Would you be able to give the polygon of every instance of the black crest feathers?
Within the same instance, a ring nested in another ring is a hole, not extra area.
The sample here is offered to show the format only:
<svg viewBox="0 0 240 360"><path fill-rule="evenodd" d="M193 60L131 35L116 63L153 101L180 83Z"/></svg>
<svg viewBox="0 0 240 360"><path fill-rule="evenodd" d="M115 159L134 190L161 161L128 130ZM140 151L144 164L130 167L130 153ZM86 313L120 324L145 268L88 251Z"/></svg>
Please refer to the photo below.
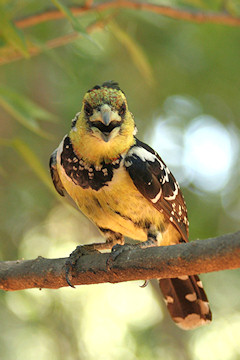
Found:
<svg viewBox="0 0 240 360"><path fill-rule="evenodd" d="M88 90L88 92L89 92L93 90L97 90L105 87L108 88L115 89L123 92L124 93L120 88L118 83L117 82L113 80L110 80L105 82L101 85L97 85L92 88L93 89Z"/></svg>

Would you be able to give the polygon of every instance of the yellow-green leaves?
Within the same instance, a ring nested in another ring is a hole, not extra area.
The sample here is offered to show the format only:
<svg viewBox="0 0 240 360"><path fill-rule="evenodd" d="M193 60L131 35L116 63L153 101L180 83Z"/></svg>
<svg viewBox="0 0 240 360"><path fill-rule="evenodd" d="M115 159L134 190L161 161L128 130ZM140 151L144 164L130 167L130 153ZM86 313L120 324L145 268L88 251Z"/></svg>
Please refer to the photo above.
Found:
<svg viewBox="0 0 240 360"><path fill-rule="evenodd" d="M11 141L11 144L15 149L21 156L33 171L44 184L52 191L54 190L51 183L49 174L48 174L46 170L41 163L36 155L27 144L20 139L16 138Z"/></svg>
<svg viewBox="0 0 240 360"><path fill-rule="evenodd" d="M88 35L85 29L81 24L78 19L74 16L69 8L64 5L61 1L57 0L52 0L52 1L57 8L63 13L70 22L72 25L74 30L78 32L82 35Z"/></svg>
<svg viewBox="0 0 240 360"><path fill-rule="evenodd" d="M33 132L40 136L47 138L53 137L47 132L41 129L38 120L47 121L51 122L56 120L54 115L50 113L29 99L25 96L19 94L11 89L1 86L0 87L0 106L4 108L6 112L7 112L16 120L24 126Z"/></svg>
<svg viewBox="0 0 240 360"><path fill-rule="evenodd" d="M39 158L27 144L19 138L7 139L0 138L0 146L5 146L14 149L28 165L35 174L47 187L55 196L57 194L53 187L51 182L49 173L47 172L46 167L44 167L39 159ZM5 170L2 168L0 168L0 175L5 175Z"/></svg>
<svg viewBox="0 0 240 360"><path fill-rule="evenodd" d="M86 30L86 29L80 22L77 17L74 16L69 8L64 5L61 1L57 0L52 0L52 1L57 8L62 12L69 21L71 24L74 30L82 36L86 38L92 42L96 46L100 49L101 49L101 46L90 36Z"/></svg>
<svg viewBox="0 0 240 360"><path fill-rule="evenodd" d="M25 39L20 29L17 28L8 18L8 16L3 6L3 5L0 4L0 34L5 41L7 43L14 47L17 50L25 57L29 57L29 54L27 48Z"/></svg>
<svg viewBox="0 0 240 360"><path fill-rule="evenodd" d="M109 25L109 28L120 43L126 48L136 67L149 85L152 85L154 82L154 78L153 74L152 69L147 58L147 57L141 47L137 44L135 40L133 40L129 34L121 28L120 28L116 22L112 21Z"/></svg>

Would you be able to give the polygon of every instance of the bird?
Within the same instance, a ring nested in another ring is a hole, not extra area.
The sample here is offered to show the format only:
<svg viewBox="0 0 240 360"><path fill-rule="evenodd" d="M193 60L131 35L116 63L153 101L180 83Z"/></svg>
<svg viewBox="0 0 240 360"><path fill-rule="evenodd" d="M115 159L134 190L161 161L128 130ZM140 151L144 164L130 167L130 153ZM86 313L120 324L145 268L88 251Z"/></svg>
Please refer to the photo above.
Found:
<svg viewBox="0 0 240 360"><path fill-rule="evenodd" d="M95 86L88 90L84 96L81 109L72 120L70 132L65 136L60 144L50 157L50 171L53 183L58 193L73 200L79 210L95 224L105 239L106 242L84 245L94 250L100 250L112 249L113 255L117 256L123 251L136 248L144 248L156 246L165 246L188 242L189 232L189 224L186 204L178 183L171 172L156 151L136 137L137 131L133 115L129 110L126 95L117 82L111 80ZM189 330L211 322L212 316L208 300L201 281L197 275L191 276L183 275L175 278L159 279L159 285L172 320L182 329ZM125 236L139 241L135 244L125 244Z"/></svg>

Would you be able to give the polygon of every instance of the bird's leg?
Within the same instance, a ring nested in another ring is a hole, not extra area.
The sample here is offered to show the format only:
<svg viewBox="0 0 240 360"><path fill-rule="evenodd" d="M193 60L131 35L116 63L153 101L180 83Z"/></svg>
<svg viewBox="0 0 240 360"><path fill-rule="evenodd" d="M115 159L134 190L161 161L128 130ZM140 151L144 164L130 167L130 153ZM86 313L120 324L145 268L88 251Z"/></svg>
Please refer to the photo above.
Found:
<svg viewBox="0 0 240 360"><path fill-rule="evenodd" d="M157 238L160 233L156 231L148 230L147 235L147 240L136 244L125 244L123 245L117 244L112 247L112 252L111 252L107 261L107 267L110 268L117 257L123 252L136 249L142 249L150 247L158 246L159 245L159 241Z"/></svg>
<svg viewBox="0 0 240 360"><path fill-rule="evenodd" d="M74 288L74 286L71 282L69 278L70 273L74 268L77 262L80 257L95 252L112 249L116 244L124 244L124 238L122 234L118 233L116 233L108 229L99 228L99 229L102 234L106 239L106 243L95 243L83 245L78 245L74 251L70 254L65 264L66 270L65 274L68 285Z"/></svg>

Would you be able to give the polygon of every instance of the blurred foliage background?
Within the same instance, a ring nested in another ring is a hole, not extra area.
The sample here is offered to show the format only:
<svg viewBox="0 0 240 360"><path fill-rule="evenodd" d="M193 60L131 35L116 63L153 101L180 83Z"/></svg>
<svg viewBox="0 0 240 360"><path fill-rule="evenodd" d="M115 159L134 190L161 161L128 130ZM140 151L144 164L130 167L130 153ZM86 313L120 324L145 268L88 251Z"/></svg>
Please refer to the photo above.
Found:
<svg viewBox="0 0 240 360"><path fill-rule="evenodd" d="M0 260L30 259L40 255L47 257L65 257L80 243L99 241L99 233L82 215L64 204L53 188L48 171L49 156L70 128L71 120L80 109L83 95L92 86L111 79L118 81L127 95L129 106L135 117L139 131L139 138L150 144L159 152L181 184L189 208L190 239L205 238L239 230L240 214L239 152L240 98L240 27L208 22L202 24L164 17L151 11L138 10L115 6L101 11L86 9L76 18L70 10L70 6L85 6L81 1L57 1L1 0L0 5L0 174ZM234 360L240 358L239 334L240 330L240 302L239 271L226 271L202 276L213 311L213 324L187 333L179 329L170 320L155 283L142 290L139 281L113 285L108 284L79 287L75 290L68 288L57 290L34 290L0 293L0 359L77 360L91 359L136 360L161 359ZM239 0L156 0L153 4L169 6L180 11L224 14L228 17L240 17ZM26 26L19 20L56 9L63 17ZM87 0L86 6L91 7L93 2ZM94 2L98 6L104 2Z"/></svg>

